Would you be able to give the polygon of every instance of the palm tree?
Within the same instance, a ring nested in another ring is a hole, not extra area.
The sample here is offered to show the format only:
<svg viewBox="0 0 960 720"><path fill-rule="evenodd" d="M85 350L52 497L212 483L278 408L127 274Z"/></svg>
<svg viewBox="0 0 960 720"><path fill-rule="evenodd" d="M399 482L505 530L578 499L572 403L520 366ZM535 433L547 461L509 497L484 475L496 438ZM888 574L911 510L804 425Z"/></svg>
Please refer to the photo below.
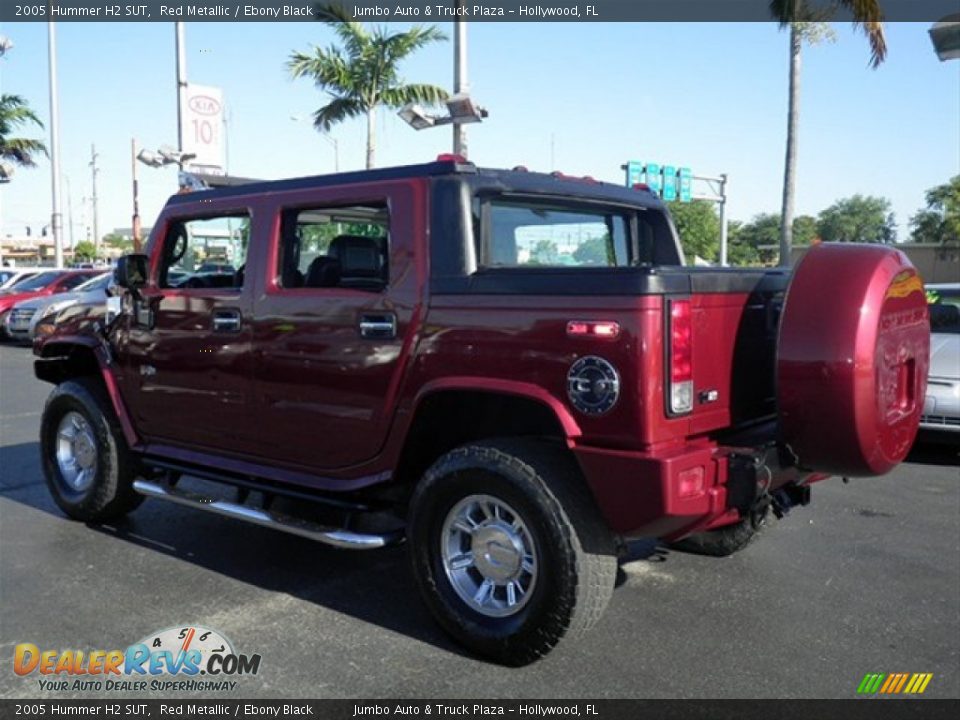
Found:
<svg viewBox="0 0 960 720"><path fill-rule="evenodd" d="M781 29L790 28L790 54L788 120L780 233L779 265L789 266L791 253L796 175L797 135L799 119L799 102L802 46L805 41L816 40L817 28L829 15L829 11L812 7L807 0L770 0L770 12L779 21ZM834 5L845 9L852 13L854 27L861 29L869 42L871 53L870 65L874 70L885 60L887 50L882 20L884 16L879 0L835 0Z"/></svg>
<svg viewBox="0 0 960 720"><path fill-rule="evenodd" d="M12 133L16 131L21 125L32 123L42 128L43 124L30 108L22 97L15 95L0 95L0 160L10 161L22 167L32 167L36 165L35 156L47 153L46 147L41 141L32 139L12 137Z"/></svg>
<svg viewBox="0 0 960 720"><path fill-rule="evenodd" d="M286 65L294 78L310 76L318 88L330 95L330 101L313 113L314 125L318 130L326 132L334 125L347 119L365 115L367 120L367 147L366 168L373 168L375 160L376 134L375 112L381 106L397 110L410 102L433 106L447 98L446 91L434 85L405 83L399 76L399 63L417 50L433 42L447 39L435 26L415 26L404 32L390 34L381 26L368 31L361 23L352 21L339 7L325 8L322 20L334 29L342 45L325 49L314 46L308 53L294 52Z"/></svg>

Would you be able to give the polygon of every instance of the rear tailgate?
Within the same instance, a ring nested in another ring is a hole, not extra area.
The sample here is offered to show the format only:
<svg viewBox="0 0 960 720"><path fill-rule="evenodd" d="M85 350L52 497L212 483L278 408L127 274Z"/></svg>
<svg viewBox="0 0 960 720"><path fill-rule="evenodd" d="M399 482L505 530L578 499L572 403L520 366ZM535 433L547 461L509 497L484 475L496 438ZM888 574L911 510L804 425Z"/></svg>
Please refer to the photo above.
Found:
<svg viewBox="0 0 960 720"><path fill-rule="evenodd" d="M676 268L664 269L663 273L688 275L690 292L688 296L670 295L667 300L689 299L692 311L693 409L687 416L690 436L733 428L776 415L775 372L778 322L789 277L789 271L777 270ZM671 359L668 350L665 360L669 377ZM665 338L670 338L670 328L666 327ZM669 323L669 313L665 311L665 322Z"/></svg>

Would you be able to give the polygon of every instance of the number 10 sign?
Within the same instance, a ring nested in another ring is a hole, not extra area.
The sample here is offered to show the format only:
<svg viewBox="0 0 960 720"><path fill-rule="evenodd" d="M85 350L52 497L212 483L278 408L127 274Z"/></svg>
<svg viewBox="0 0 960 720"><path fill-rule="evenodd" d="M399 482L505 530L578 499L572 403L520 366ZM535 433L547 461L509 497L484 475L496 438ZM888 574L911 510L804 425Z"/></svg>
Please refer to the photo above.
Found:
<svg viewBox="0 0 960 720"><path fill-rule="evenodd" d="M189 165L195 167L200 166L206 169L222 172L224 165L223 134L223 107L222 90L219 88L189 84L186 91L186 101L182 110L183 116L182 120L184 152L195 154L195 158L189 161Z"/></svg>

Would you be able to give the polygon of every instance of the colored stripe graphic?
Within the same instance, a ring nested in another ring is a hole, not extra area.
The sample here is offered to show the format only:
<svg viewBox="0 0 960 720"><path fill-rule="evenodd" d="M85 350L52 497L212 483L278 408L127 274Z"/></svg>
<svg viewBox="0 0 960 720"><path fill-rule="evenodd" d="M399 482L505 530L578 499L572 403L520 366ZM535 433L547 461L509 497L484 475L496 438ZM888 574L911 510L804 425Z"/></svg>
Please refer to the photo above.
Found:
<svg viewBox="0 0 960 720"><path fill-rule="evenodd" d="M932 673L867 673L863 678L857 688L857 694L923 694L933 677Z"/></svg>
<svg viewBox="0 0 960 720"><path fill-rule="evenodd" d="M881 694L885 694L889 692L896 684L900 677L900 674L894 673L889 675L879 691Z"/></svg>

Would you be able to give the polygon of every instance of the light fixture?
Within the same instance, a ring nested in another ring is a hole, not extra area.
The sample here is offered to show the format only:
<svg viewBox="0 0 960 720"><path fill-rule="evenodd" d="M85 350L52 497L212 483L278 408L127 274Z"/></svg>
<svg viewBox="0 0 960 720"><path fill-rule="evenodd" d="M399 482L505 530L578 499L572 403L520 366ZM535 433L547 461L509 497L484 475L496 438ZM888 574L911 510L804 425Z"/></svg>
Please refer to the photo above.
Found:
<svg viewBox="0 0 960 720"><path fill-rule="evenodd" d="M931 27L929 33L937 55L942 62L953 59L960 59L960 14L953 14L945 17Z"/></svg>
<svg viewBox="0 0 960 720"><path fill-rule="evenodd" d="M441 125L475 123L488 116L488 112L483 108L475 104L471 97L465 93L459 93L448 98L445 102L448 113L448 116L429 115L422 105L415 103L406 104L398 113L399 117L416 130L420 130Z"/></svg>
<svg viewBox="0 0 960 720"><path fill-rule="evenodd" d="M437 122L436 118L427 114L423 107L418 104L412 103L403 107L398 114L403 120L416 130L422 130L434 126Z"/></svg>

